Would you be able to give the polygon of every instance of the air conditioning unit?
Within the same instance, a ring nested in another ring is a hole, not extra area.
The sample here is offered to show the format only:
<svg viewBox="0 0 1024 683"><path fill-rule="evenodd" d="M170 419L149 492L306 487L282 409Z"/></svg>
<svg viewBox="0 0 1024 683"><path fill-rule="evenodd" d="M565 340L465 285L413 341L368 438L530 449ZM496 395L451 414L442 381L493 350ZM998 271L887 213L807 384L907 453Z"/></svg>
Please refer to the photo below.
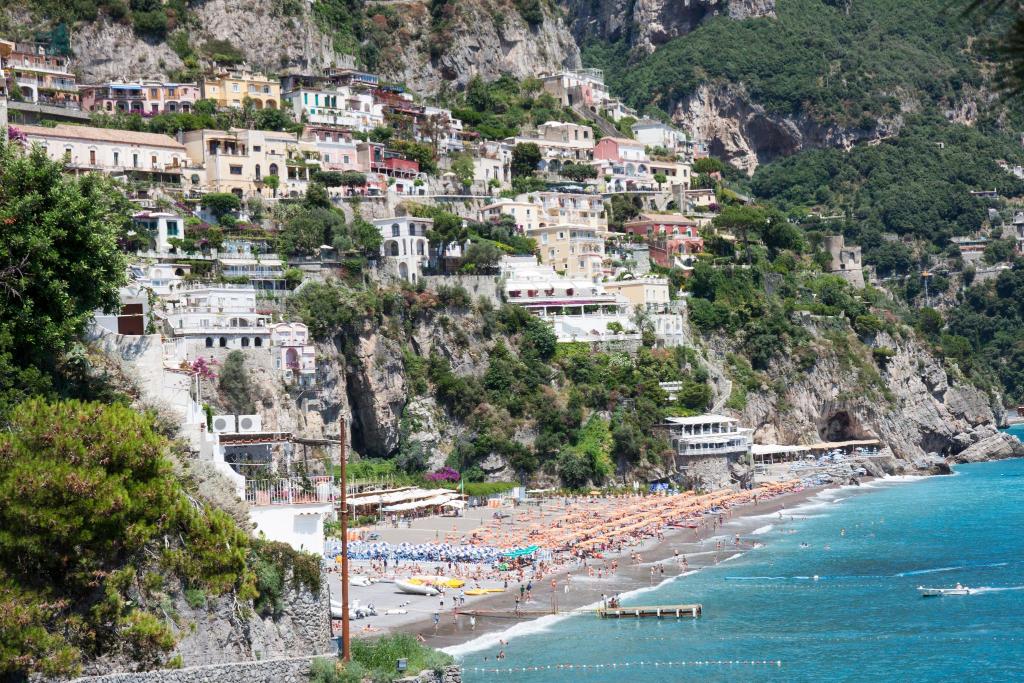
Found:
<svg viewBox="0 0 1024 683"><path fill-rule="evenodd" d="M213 433L235 433L236 430L235 425L235 415L215 415L212 421Z"/></svg>
<svg viewBox="0 0 1024 683"><path fill-rule="evenodd" d="M240 415L238 418L238 433L259 433L262 429L262 424L260 415Z"/></svg>

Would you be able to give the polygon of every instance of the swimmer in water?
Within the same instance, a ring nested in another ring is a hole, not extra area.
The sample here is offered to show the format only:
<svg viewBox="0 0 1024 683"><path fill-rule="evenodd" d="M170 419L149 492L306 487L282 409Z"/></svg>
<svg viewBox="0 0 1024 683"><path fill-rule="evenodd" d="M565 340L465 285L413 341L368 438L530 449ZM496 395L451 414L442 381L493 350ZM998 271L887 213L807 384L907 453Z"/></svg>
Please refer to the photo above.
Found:
<svg viewBox="0 0 1024 683"><path fill-rule="evenodd" d="M845 536L846 532L845 528L842 528L841 531L841 536Z"/></svg>

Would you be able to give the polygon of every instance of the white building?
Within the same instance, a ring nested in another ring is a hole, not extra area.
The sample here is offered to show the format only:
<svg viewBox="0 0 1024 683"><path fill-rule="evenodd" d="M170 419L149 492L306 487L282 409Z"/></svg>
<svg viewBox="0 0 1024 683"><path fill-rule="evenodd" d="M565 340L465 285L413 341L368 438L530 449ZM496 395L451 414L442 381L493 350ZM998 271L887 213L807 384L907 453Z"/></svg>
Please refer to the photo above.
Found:
<svg viewBox="0 0 1024 683"><path fill-rule="evenodd" d="M644 119L634 123L631 127L635 140L649 147L662 147L670 152L674 152L684 147L686 140L686 134L664 123L651 119Z"/></svg>
<svg viewBox="0 0 1024 683"><path fill-rule="evenodd" d="M410 216L399 216L373 220L382 238L381 255L393 264L399 277L412 282L417 282L422 276L423 266L428 263L429 256L427 232L432 229L433 219Z"/></svg>
<svg viewBox="0 0 1024 683"><path fill-rule="evenodd" d="M60 124L53 127L22 125L17 126L27 137L30 144L41 144L51 159L63 162L69 171L130 175L154 181L173 183L180 182L182 169L188 162L186 148L172 137L160 134Z"/></svg>
<svg viewBox="0 0 1024 683"><path fill-rule="evenodd" d="M311 384L315 376L316 368L316 360L315 348L310 342L307 325L299 322L282 322L269 325L271 336L271 346L274 351L274 367L289 381L294 380L303 385Z"/></svg>
<svg viewBox="0 0 1024 683"><path fill-rule="evenodd" d="M384 125L384 115L382 105L376 103L370 93L358 92L347 86L341 86L334 88L309 88L305 87L286 93L282 96L287 106L291 109L296 120L316 125L327 125L338 126L365 132Z"/></svg>
<svg viewBox="0 0 1024 683"><path fill-rule="evenodd" d="M705 414L691 417L668 417L661 427L666 431L674 453L677 469L692 479L706 485L718 487L729 483L731 477L730 466L741 461L748 462L751 454L753 429L740 427L736 419L721 415Z"/></svg>
<svg viewBox="0 0 1024 683"><path fill-rule="evenodd" d="M174 341L177 357L191 360L200 355L205 355L208 349L241 349L269 347L270 333L268 326L271 321L271 314L258 309L256 288L244 285L217 285L180 289L164 297L167 333Z"/></svg>
<svg viewBox="0 0 1024 683"><path fill-rule="evenodd" d="M133 221L136 232L140 235L148 235L151 242L149 246L159 253L168 253L171 247L170 239L183 239L185 235L185 224L183 218L175 213L156 211L141 211L133 215Z"/></svg>

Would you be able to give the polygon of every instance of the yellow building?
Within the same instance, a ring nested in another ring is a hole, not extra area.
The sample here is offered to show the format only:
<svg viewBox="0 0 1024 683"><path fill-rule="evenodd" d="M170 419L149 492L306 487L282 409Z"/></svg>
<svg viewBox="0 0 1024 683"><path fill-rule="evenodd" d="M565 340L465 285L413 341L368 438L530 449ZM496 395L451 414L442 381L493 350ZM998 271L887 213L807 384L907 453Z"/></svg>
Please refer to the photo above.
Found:
<svg viewBox="0 0 1024 683"><path fill-rule="evenodd" d="M247 71L223 70L204 76L201 83L202 98L215 101L219 108L242 107L246 98L250 99L256 109L270 108L275 109L280 108L280 83L275 79L271 79L260 73Z"/></svg>
<svg viewBox="0 0 1024 683"><path fill-rule="evenodd" d="M652 310L658 310L668 305L670 301L668 278L649 276L635 279L602 282L605 292L621 294L632 306Z"/></svg>
<svg viewBox="0 0 1024 683"><path fill-rule="evenodd" d="M297 197L305 193L310 176L320 166L315 159L307 159L295 135L287 132L264 131L233 128L228 131L206 129L185 132L182 137L185 149L191 162L202 169L205 175L201 180L207 190L217 192L232 192L243 198L253 195L287 197ZM278 177L278 187L276 191L265 183L268 176Z"/></svg>
<svg viewBox="0 0 1024 683"><path fill-rule="evenodd" d="M603 274L603 265L605 254L605 243L600 231L594 228L584 226L559 224L536 228L525 233L536 241L541 262L551 266L557 271L571 278L575 277L586 278L592 281Z"/></svg>

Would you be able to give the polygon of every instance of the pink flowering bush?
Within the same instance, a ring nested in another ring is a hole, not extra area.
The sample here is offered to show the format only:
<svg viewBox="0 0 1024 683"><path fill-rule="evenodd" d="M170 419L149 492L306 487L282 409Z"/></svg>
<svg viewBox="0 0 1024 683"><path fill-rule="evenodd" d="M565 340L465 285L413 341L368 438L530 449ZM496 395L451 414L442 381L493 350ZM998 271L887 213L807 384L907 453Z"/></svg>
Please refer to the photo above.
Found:
<svg viewBox="0 0 1024 683"><path fill-rule="evenodd" d="M425 475L425 479L429 481L440 481L455 482L459 481L461 477L459 472L450 467L444 467L434 472Z"/></svg>

